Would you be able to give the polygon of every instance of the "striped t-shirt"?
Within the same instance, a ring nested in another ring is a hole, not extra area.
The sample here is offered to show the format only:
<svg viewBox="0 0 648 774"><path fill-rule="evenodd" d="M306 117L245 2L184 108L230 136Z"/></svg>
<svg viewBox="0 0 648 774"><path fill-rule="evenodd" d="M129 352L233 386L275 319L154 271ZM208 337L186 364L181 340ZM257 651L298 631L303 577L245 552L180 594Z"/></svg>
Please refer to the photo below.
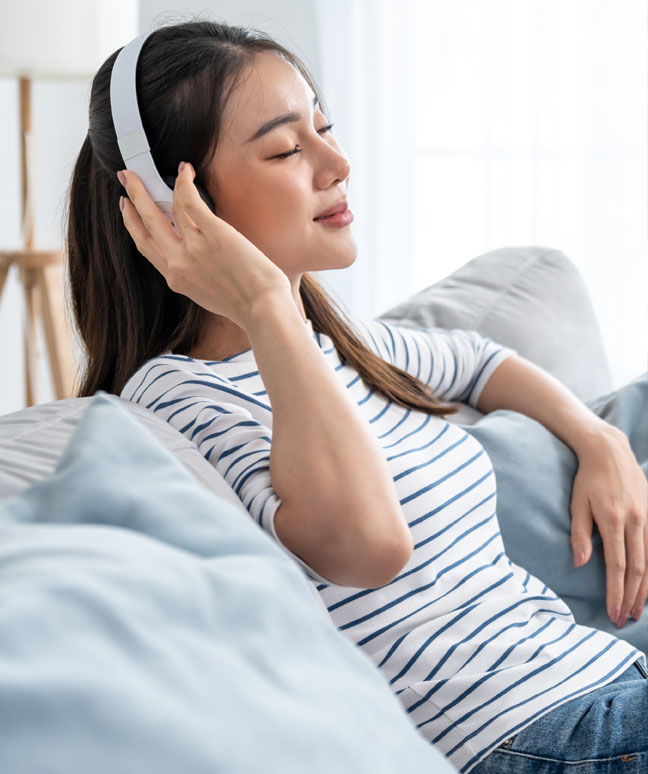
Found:
<svg viewBox="0 0 648 774"><path fill-rule="evenodd" d="M644 654L628 643L606 632L577 624L568 606L547 586L507 557L496 514L496 481L491 461L481 444L459 426L439 417L399 406L367 386L352 367L342 363L329 337L313 330L310 320L306 323L314 339L374 432L387 461L415 545L411 558L395 579L377 590L346 587L327 581L284 546L314 584L336 627L377 665L420 733L446 755L459 772L468 772L499 744L556 707L612 681ZM280 544L272 522L281 501L273 489L269 469L273 412L251 349L221 361L204 361L168 352L147 362L130 379L120 395L152 410L186 435L232 488L257 524ZM431 385L439 400L465 403L476 409L480 393L498 364L517 351L500 345L474 331L439 328L411 328L375 320L355 320L355 328L375 354Z"/></svg>

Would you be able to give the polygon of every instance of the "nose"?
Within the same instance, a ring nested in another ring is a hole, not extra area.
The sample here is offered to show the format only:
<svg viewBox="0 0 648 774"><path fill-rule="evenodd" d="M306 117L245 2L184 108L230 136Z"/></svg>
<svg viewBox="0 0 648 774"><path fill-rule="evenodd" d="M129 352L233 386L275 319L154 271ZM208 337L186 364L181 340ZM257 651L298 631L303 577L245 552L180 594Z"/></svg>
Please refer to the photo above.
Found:
<svg viewBox="0 0 648 774"><path fill-rule="evenodd" d="M350 175L350 163L338 143L334 143L337 147L325 141L325 147L322 153L322 159L320 164L316 182L318 187L325 188L329 187L332 182L342 182Z"/></svg>
<svg viewBox="0 0 648 774"><path fill-rule="evenodd" d="M350 164L347 158L344 154L338 154L340 161L340 165L341 173L339 179L342 180L346 179L350 173Z"/></svg>

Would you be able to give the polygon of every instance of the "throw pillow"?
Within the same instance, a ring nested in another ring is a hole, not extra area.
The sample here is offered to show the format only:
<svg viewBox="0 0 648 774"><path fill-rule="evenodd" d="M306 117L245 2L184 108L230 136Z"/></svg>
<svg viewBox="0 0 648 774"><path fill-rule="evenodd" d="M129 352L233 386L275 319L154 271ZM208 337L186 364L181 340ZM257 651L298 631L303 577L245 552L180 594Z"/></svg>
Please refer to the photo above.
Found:
<svg viewBox="0 0 648 774"><path fill-rule="evenodd" d="M87 408L53 474L0 504L0 711L1 722L0 771L27 774L85 772L104 774L144 772L197 774L202 772L308 774L373 772L448 773L456 770L417 731L379 671L334 625L315 603L307 579L279 546L233 506L208 491L112 396L99 392Z"/></svg>

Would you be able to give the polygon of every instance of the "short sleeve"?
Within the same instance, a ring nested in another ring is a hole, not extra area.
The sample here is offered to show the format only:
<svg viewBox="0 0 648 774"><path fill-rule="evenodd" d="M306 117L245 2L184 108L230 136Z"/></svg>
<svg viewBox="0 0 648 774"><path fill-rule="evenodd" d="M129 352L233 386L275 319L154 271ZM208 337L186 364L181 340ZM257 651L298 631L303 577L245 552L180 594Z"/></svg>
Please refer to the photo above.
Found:
<svg viewBox="0 0 648 774"><path fill-rule="evenodd" d="M172 362L174 356L162 356L146 364L125 385L121 396L147 408L173 426L193 443L205 459L212 465L231 487L256 523L273 538L294 559L298 562L311 580L330 585L337 585L321 576L282 543L276 533L274 523L275 514L282 501L273 488L270 474L271 422L264 422L264 416L271 420L271 407L253 395L238 390L233 382L210 371L204 364L184 358L182 368Z"/></svg>
<svg viewBox="0 0 648 774"><path fill-rule="evenodd" d="M363 335L368 346L385 360L413 375L430 386L439 400L463 402L476 409L481 392L496 368L508 357L518 354L516 350L497 343L474 330L452 329L436 327L428 328L414 328L399 326L379 320L368 321L358 320L357 329Z"/></svg>

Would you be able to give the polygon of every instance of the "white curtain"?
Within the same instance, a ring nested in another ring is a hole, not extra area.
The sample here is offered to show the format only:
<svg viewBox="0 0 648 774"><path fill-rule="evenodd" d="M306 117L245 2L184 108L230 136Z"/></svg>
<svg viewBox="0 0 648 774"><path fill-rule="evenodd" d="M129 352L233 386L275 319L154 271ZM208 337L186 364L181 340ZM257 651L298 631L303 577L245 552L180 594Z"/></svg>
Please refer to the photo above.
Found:
<svg viewBox="0 0 648 774"><path fill-rule="evenodd" d="M511 245L537 245L560 249L578 266L592 297L617 387L645 370L648 334L647 195L647 0L314 0L319 36L322 86L337 136L351 159L349 201L356 218L352 226L358 243L358 259L350 269L318 273L353 316L374 317L485 251Z"/></svg>
<svg viewBox="0 0 648 774"><path fill-rule="evenodd" d="M358 257L354 265L342 271L325 271L317 273L334 291L354 317L370 318L410 295L416 289L415 248L416 232L415 211L416 133L413 30L415 4L382 0L315 0L316 19L319 36L322 86L334 125L333 132L348 155L351 167L349 182L349 206L356 217L351 227L358 243Z"/></svg>

